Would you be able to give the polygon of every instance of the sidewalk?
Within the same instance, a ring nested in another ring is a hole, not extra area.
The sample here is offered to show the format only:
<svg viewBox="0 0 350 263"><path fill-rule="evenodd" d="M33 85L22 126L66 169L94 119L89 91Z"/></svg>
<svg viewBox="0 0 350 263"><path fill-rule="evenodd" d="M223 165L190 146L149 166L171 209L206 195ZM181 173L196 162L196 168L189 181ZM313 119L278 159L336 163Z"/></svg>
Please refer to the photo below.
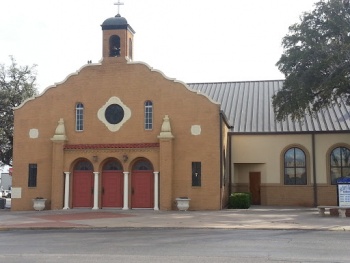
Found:
<svg viewBox="0 0 350 263"><path fill-rule="evenodd" d="M233 229L257 229L314 230L333 230L350 231L350 218L346 218L332 217L328 215L324 217L320 217L316 208L272 207L254 206L247 210L238 210L230 209L218 211L164 211L142 210L113 210L103 209L99 210L83 209L31 211L11 211L8 209L0 209L0 231L15 229L50 229L63 228L67 229L72 228L210 228Z"/></svg>

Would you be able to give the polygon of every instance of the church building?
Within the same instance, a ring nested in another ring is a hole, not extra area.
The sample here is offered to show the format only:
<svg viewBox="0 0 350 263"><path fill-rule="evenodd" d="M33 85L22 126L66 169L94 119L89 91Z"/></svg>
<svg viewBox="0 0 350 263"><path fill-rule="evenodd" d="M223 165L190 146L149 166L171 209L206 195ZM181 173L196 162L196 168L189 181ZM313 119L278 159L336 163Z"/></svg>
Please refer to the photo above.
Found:
<svg viewBox="0 0 350 263"><path fill-rule="evenodd" d="M174 210L176 198L185 197L190 198L190 210L219 210L227 207L228 197L232 192L251 192L254 205L278 205L307 206L336 204L336 178L350 176L349 108L341 103L318 115L299 122L276 122L271 104L271 96L282 87L284 81L260 81L213 83L184 83L170 78L144 63L133 61L133 44L135 32L126 19L118 15L102 22L102 60L98 63L88 63L77 72L70 75L62 82L49 87L40 95L26 101L15 109L12 202L12 210L33 210L32 199L39 197L47 199L46 209L64 209L87 208L95 209L114 208L126 210L135 209Z"/></svg>
<svg viewBox="0 0 350 263"><path fill-rule="evenodd" d="M175 209L175 199L179 197L189 197L192 210L220 209L226 206L229 189L228 178L224 176L229 164L225 161L228 145L227 132L230 127L219 105L208 97L190 89L186 84L166 77L162 72L154 70L145 63L133 62L133 45L134 31L125 18L118 15L104 21L102 25L103 39L102 59L100 63L89 63L81 68L78 73L71 74L62 83L49 87L40 95L23 103L15 111L14 151L13 210L32 210L32 199L38 197L46 198L48 209L87 208L120 208L125 209L146 208L168 210Z"/></svg>

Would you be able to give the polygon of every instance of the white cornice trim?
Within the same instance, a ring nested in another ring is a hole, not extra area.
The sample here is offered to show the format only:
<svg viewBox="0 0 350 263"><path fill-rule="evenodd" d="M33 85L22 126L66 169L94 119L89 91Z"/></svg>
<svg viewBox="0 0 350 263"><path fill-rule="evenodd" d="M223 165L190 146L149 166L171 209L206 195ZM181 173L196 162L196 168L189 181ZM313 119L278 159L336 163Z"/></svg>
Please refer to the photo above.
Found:
<svg viewBox="0 0 350 263"><path fill-rule="evenodd" d="M159 73L160 74L166 79L173 82L182 84L184 87L190 91L202 96L206 97L209 101L213 103L214 104L219 105L221 104L215 101L207 95L200 92L201 91L196 91L192 89L184 82L175 78L171 78L166 75L163 71L156 69L153 68L148 64L144 62L140 61L128 61L126 58L127 64L131 65L135 64L136 65L143 65L147 67L150 71ZM40 94L37 95L27 99L18 106L13 108L15 110L20 108L24 106L27 102L35 99L42 96L50 89L55 88L59 85L60 85L64 83L71 77L77 75L86 67L94 66L98 66L102 65L103 59L103 58L97 63L86 64L81 67L75 72L70 74L63 80L59 82L54 83L53 85L49 86L43 90Z"/></svg>
<svg viewBox="0 0 350 263"><path fill-rule="evenodd" d="M155 69L148 64L144 62L140 61L129 61L131 62L127 62L127 64L138 64L146 66L150 71L159 73L165 78L176 83L180 83L181 84L190 91L199 95L201 95L205 97L211 102L214 104L219 105L221 104L217 102L207 95L200 92L192 89L184 82L175 78L171 78L166 75L165 74L163 71L156 69Z"/></svg>

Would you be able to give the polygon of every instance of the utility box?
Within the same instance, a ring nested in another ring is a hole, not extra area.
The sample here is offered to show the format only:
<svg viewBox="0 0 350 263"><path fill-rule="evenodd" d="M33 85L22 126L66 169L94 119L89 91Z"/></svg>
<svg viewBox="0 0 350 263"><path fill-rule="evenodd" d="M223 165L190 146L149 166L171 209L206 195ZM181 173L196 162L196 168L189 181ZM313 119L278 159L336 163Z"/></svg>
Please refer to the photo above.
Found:
<svg viewBox="0 0 350 263"><path fill-rule="evenodd" d="M6 205L6 199L4 198L0 198L0 209L4 209Z"/></svg>
<svg viewBox="0 0 350 263"><path fill-rule="evenodd" d="M5 190L10 190L12 186L12 175L9 173L1 173L0 176L0 189Z"/></svg>

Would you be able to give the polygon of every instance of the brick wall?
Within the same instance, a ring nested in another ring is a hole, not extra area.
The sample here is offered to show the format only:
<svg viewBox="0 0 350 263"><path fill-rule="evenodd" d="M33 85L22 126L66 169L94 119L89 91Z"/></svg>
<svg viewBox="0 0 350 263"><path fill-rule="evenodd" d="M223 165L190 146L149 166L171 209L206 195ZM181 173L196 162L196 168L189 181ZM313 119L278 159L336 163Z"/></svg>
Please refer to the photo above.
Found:
<svg viewBox="0 0 350 263"><path fill-rule="evenodd" d="M312 185L308 186L287 186L276 184L261 184L261 205L282 206L293 206L314 207L314 188ZM336 187L329 185L318 185L317 189L318 205L337 205L337 196ZM249 184L235 184L232 188L232 192L249 192Z"/></svg>
<svg viewBox="0 0 350 263"><path fill-rule="evenodd" d="M95 172L101 172L104 162L109 158L115 158L121 161L123 154L127 153L130 159L123 165L124 171L131 171L133 162L139 158L147 158L153 165L155 170L160 172L160 202L165 201L164 209L174 208L173 201L176 197L187 196L191 198L191 209L197 210L210 209L220 209L220 148L219 144L220 132L220 124L219 105L213 103L206 97L188 90L184 84L165 78L160 72L154 71L144 64L136 63L128 63L124 58L105 58L101 65L90 64L68 78L62 83L49 89L39 97L26 103L15 111L14 176L13 186L22 188L22 199L14 199L13 210L32 210L31 199L40 196L48 198L48 207L55 209L61 208L64 188L63 172L72 172L77 160L83 158L92 162ZM72 145L89 144L95 145L160 143L158 137L165 115L169 115L173 137L173 148L164 159L172 160L171 190L162 191L168 188L169 181L163 180L167 175L161 172L159 149L136 148L108 149L99 148L79 149L64 149L61 155L55 150L51 139L54 135L58 120L63 117L67 138L66 144ZM97 118L97 112L113 96L118 97L131 111L131 116L117 132L112 132ZM149 131L144 130L144 104L145 100L152 100L154 107L154 129ZM191 187L191 162L202 162L202 187ZM78 101L84 104L84 132L75 132L75 106ZM28 163L38 163L38 187L28 188ZM201 125L201 135L191 135L191 125ZM37 129L39 133L38 138L29 138L29 129ZM57 167L58 159L63 161L62 167ZM93 161L93 156L98 156L98 162Z"/></svg>

